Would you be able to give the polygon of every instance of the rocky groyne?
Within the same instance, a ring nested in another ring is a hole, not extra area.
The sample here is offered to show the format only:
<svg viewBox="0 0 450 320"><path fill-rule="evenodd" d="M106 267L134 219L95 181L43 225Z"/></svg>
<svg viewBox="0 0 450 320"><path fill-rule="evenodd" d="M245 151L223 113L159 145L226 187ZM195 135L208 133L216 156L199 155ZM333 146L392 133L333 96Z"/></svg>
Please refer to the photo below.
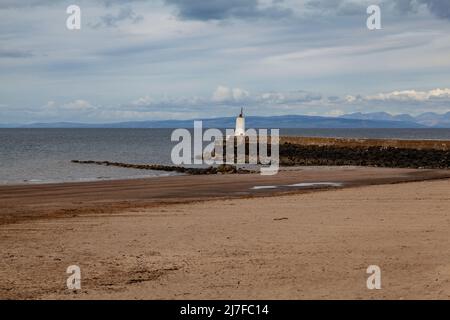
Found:
<svg viewBox="0 0 450 320"><path fill-rule="evenodd" d="M221 174L241 174L252 173L252 171L240 168L233 165L220 165L216 167L211 166L206 168L195 168L176 166L172 166L156 164L133 164L117 162L105 161L81 160L73 160L70 162L80 164L90 164L106 166L112 166L126 168L145 170L153 170L173 172L183 173L187 174L196 175Z"/></svg>

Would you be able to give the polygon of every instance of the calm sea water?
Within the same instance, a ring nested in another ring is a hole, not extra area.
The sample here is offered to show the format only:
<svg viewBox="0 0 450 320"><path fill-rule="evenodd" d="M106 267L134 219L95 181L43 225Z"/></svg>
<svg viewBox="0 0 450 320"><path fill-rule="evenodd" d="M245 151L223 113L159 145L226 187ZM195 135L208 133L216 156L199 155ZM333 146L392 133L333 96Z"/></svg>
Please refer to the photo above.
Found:
<svg viewBox="0 0 450 320"><path fill-rule="evenodd" d="M173 173L91 165L73 164L70 160L104 160L139 164L152 163L171 164L170 154L175 142L171 142L170 137L172 129L0 129L0 184L37 183L72 181L88 181L102 179L120 179L172 175ZM333 137L378 138L417 139L437 139L450 140L450 129L283 129L280 134L289 135Z"/></svg>

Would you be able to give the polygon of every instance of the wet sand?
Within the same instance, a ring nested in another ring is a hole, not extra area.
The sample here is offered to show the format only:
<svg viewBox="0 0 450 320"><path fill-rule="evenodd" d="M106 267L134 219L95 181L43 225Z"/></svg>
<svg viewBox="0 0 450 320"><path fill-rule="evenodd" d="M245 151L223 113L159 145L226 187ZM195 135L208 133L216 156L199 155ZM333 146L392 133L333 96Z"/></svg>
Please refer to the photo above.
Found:
<svg viewBox="0 0 450 320"><path fill-rule="evenodd" d="M266 299L355 298L360 299L383 298L450 298L450 242L448 231L450 227L450 171L343 167L339 168L322 167L287 170L275 176L245 175L199 176L183 176L151 179L63 184L9 186L0 187L1 224L0 229L0 298L57 299L117 299ZM82 274L82 290L73 292L66 288L66 267L76 264L80 266ZM366 268L372 264L380 265L382 272L382 290L366 289ZM286 185L311 182L343 183L342 187L319 186L315 188L288 187ZM274 189L253 189L254 186L279 186Z"/></svg>

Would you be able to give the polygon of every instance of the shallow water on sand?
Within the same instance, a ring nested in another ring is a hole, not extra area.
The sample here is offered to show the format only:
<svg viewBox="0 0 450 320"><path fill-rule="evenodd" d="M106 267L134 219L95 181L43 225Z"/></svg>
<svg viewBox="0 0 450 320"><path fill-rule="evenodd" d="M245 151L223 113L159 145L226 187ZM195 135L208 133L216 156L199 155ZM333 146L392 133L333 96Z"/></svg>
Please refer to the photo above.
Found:
<svg viewBox="0 0 450 320"><path fill-rule="evenodd" d="M276 186L272 185L268 186L255 186L250 189L254 190L268 189L287 188L296 188L327 187L339 187L343 186L343 183L337 182L307 182L303 183L299 183L287 185L280 185Z"/></svg>

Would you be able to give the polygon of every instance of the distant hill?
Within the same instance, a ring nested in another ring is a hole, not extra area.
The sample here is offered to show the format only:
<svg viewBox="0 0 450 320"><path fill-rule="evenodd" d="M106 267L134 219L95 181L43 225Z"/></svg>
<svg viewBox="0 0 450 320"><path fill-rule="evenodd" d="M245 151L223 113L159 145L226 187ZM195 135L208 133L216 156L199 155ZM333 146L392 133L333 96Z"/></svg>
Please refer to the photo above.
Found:
<svg viewBox="0 0 450 320"><path fill-rule="evenodd" d="M249 128L422 128L427 126L411 121L396 120L386 119L367 119L361 116L361 118L330 117L295 115L286 115L284 116L252 116L246 117L246 126ZM15 128L192 128L194 119L189 120L172 120L150 121L135 121L101 124L74 123L70 122L46 123L36 123L24 125L14 125ZM203 121L203 127L212 128L234 128L235 124L235 117L219 117L221 118L203 119L197 119Z"/></svg>

